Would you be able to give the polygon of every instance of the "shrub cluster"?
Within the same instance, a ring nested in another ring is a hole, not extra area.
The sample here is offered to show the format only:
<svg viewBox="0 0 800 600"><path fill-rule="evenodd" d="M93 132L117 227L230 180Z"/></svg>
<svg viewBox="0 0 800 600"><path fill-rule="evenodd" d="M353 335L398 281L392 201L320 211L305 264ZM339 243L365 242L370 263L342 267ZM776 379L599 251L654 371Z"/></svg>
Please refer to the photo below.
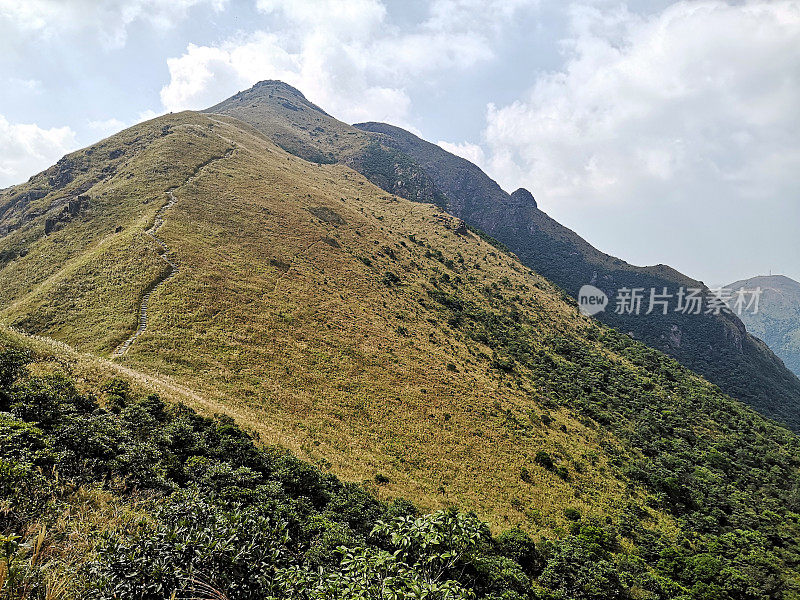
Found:
<svg viewBox="0 0 800 600"><path fill-rule="evenodd" d="M26 367L33 357L19 350L0 351L0 494L2 598L53 598L52 575L63 570L55 560L41 561L42 537L80 489L103 489L122 507L134 504L146 515L133 527L108 526L97 532L74 570L69 597L99 600L213 597L242 600L399 598L536 600L641 598L686 600L788 598L795 592L789 577L796 564L797 516L789 510L797 500L797 484L776 485L774 478L794 475L789 460L763 425L736 441L749 450L772 448L767 469L757 467L751 458L721 446L715 450L701 446L703 461L682 445L669 449L681 435L663 432L663 457L649 456L650 447L640 440L640 462L628 461L629 477L660 493L652 496L675 512L681 528L677 540L643 528L633 508L618 524L586 517L572 509L565 511L571 527L560 539L536 542L527 534L515 529L494 537L476 515L447 510L421 516L409 502L379 503L358 485L344 483L276 448L261 448L227 417L204 418L183 405L167 405L156 396L136 396L124 380L109 381L100 400L80 393L66 375L33 376ZM68 544L68 530L46 543ZM665 480L685 473L690 479L672 485ZM663 416L659 426L677 426ZM659 473L670 464L670 475ZM547 456L537 461L547 467Z"/></svg>

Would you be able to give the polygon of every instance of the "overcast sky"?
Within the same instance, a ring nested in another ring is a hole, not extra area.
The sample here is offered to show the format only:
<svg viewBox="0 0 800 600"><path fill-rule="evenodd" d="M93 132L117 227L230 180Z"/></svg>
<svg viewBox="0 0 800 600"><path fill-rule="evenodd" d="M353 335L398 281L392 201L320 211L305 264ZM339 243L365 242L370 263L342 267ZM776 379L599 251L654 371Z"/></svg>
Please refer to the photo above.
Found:
<svg viewBox="0 0 800 600"><path fill-rule="evenodd" d="M800 0L749 1L443 0L0 0L0 188L22 182L68 152L164 111L205 108L262 79L283 79L336 117L349 122L378 120L400 125L479 164L509 192L523 185L533 192L541 208L601 249L636 264L665 263L713 285L773 271L800 279Z"/></svg>

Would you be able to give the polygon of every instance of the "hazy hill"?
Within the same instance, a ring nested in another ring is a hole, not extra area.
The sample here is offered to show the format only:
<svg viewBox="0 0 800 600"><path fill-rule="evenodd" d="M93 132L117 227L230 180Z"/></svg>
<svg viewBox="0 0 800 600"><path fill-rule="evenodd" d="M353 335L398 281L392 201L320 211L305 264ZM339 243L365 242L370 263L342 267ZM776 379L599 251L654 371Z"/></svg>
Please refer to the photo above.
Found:
<svg viewBox="0 0 800 600"><path fill-rule="evenodd" d="M763 340L783 361L788 368L800 377L800 283L782 275L759 276L729 284L728 288L735 290L742 288L750 291L761 287L762 293L758 312L754 314L750 311L743 313L742 319L751 334Z"/></svg>
<svg viewBox="0 0 800 600"><path fill-rule="evenodd" d="M680 287L706 289L704 285L664 265L637 267L601 252L539 210L531 194L524 189L508 195L478 167L399 128L381 123L365 123L352 127L332 117L305 99L301 92L279 81L265 81L207 110L236 117L252 125L290 153L324 162L337 160L357 170L380 188L409 199L435 204L505 244L526 265L566 290L574 298L582 285L592 283L611 298L612 306L598 316L601 320L670 355L757 410L796 429L800 427L800 381L760 340L748 335L742 322L734 315L685 315L672 310L667 314L616 315L612 307L616 291L623 288L664 289L676 296Z"/></svg>

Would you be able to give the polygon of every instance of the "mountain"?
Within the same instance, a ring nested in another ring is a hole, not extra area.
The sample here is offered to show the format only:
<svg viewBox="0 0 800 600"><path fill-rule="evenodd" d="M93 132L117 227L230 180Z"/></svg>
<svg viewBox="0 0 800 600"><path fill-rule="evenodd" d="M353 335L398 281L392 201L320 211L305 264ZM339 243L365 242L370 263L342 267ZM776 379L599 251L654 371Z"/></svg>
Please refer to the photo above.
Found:
<svg viewBox="0 0 800 600"><path fill-rule="evenodd" d="M321 164L342 163L365 175L371 182L389 192L414 201L432 203L444 208L447 201L430 176L417 162L398 150L394 144L386 144L371 134L339 121L308 101L300 91L282 82L270 80L260 82L203 112L228 115L252 126L284 150L299 157Z"/></svg>
<svg viewBox="0 0 800 600"><path fill-rule="evenodd" d="M476 166L399 128L379 123L364 123L355 127L388 137L405 153L419 163L448 198L447 210L499 240L519 256L523 263L557 284L577 299L581 287L589 283L604 291L612 302L620 289L643 289L646 303L651 289L661 294L665 287L674 298L666 315L657 310L650 314L619 314L610 309L597 315L601 320L670 355L719 386L727 393L746 402L767 416L783 422L797 429L800 425L800 382L761 341L748 334L739 318L732 314L683 314L674 310L680 289L702 289L708 297L708 290L703 283L692 279L665 265L638 268L599 251L572 231L561 225L539 209L531 194L524 188L508 195Z"/></svg>
<svg viewBox="0 0 800 600"><path fill-rule="evenodd" d="M563 525L562 507L573 503L576 482L593 490L612 489L619 484L605 467L604 437L561 406L586 394L572 389L573 353L602 379L603 346L585 336L599 336L550 283L474 233L460 231L457 221L430 204L411 202L384 192L346 166L312 164L278 148L256 131L230 117L183 113L146 122L74 154L0 198L0 223L10 232L0 239L5 260L0 271L0 320L23 331L60 340L80 350L111 358L140 326L142 299L148 298L146 327L117 362L151 375L169 376L204 399L192 404L207 411L231 414L270 443L279 444L351 481L387 477L380 493L403 496L427 508L449 503L477 506L497 524L526 522L536 514ZM518 477L523 466L532 465L539 450L556 457L568 472L572 461L588 464L568 481L545 469L540 475L552 491L544 498ZM611 510L612 495L601 493L585 509L603 513ZM178 272L162 284L171 269L159 240Z"/></svg>
<svg viewBox="0 0 800 600"><path fill-rule="evenodd" d="M53 574L77 573L75 598L187 597L186 585L206 582L233 598L367 598L394 584L399 598L448 579L484 598L795 598L800 577L799 437L757 414L662 353L579 313L573 300L497 242L436 206L448 198L434 183L434 177L392 143L367 133L325 129L332 118L281 85L258 87L269 103L259 127L241 120L259 102L246 94L236 99L240 116L189 112L160 116L64 157L49 169L0 194L0 485L9 572ZM272 141L274 132L290 149L312 141L320 154L347 135L348 161L419 202L381 189L345 163L303 159ZM469 598L438 588L432 598Z"/></svg>
<svg viewBox="0 0 800 600"><path fill-rule="evenodd" d="M741 318L751 334L763 340L785 364L791 370L800 377L800 283L783 275L759 276L735 282L725 287L731 290L752 290L761 289L758 311L743 311Z"/></svg>
<svg viewBox="0 0 800 600"><path fill-rule="evenodd" d="M307 101L301 92L279 81L265 81L209 109L207 113L228 115L250 124L288 152L320 162L337 161L355 169L384 190L414 201L432 203L501 242L519 257L523 264L551 280L576 299L581 286L592 283L610 298L612 305L597 318L668 354L765 415L796 429L800 428L800 381L764 343L748 334L741 320L734 314L686 314L675 311L680 290L698 289L707 302L711 295L705 285L665 265L637 267L603 253L540 210L531 194L523 188L509 195L475 165L395 126L369 122L349 127ZM642 289L643 305L640 314L616 314L614 304L619 289ZM665 288L672 298L667 315L659 308L647 316L650 289L660 294Z"/></svg>

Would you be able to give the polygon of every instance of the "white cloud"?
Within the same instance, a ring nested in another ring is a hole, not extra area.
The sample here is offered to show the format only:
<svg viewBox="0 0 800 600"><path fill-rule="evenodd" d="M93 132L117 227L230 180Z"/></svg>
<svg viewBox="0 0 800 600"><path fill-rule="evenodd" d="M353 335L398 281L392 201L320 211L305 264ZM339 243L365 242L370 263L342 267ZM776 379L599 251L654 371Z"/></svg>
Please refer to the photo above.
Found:
<svg viewBox="0 0 800 600"><path fill-rule="evenodd" d="M167 111L162 110L158 111L150 109L142 111L138 114L137 123L153 119L164 114Z"/></svg>
<svg viewBox="0 0 800 600"><path fill-rule="evenodd" d="M540 0L434 0L431 4L429 17L425 24L427 28L442 30L464 30L479 31L489 28L498 31L514 17L518 11L538 6Z"/></svg>
<svg viewBox="0 0 800 600"><path fill-rule="evenodd" d="M0 187L21 183L32 173L40 171L48 167L65 154L77 148L76 133L68 127L44 129L34 124L19 124L11 123L0 114Z"/></svg>
<svg viewBox="0 0 800 600"><path fill-rule="evenodd" d="M516 7L529 4L531 0L496 0L488 5L473 1L436 0L423 21L402 31L388 23L385 5L377 0L355 0L345 3L332 0L297 2L290 0L258 0L258 8L273 20L273 28L211 46L189 45L182 56L168 60L171 81L161 90L161 100L168 110L196 109L206 107L262 79L280 79L298 88L310 99L338 117L348 121L385 120L408 126L411 103L406 86L446 70L462 70L493 58L490 36L497 34L491 23L509 19ZM453 18L449 23L441 17L446 8Z"/></svg>
<svg viewBox="0 0 800 600"><path fill-rule="evenodd" d="M53 38L76 31L91 30L106 47L117 48L125 45L128 27L135 22L142 21L166 30L186 16L189 9L196 5L207 4L217 11L223 10L230 0L19 0L0 0L0 23L6 22L4 29L7 37L12 32L25 39L32 33L45 38Z"/></svg>
<svg viewBox="0 0 800 600"><path fill-rule="evenodd" d="M800 167L800 112L800 4L796 0L754 1L738 6L716 0L677 3L647 19L622 10L608 12L585 6L572 8L573 36L564 43L569 56L563 70L540 76L525 99L502 107L489 106L486 136L491 170L509 187L532 182L554 201L578 203L638 202L659 193L659 201L717 190L738 196L761 197L796 189Z"/></svg>
<svg viewBox="0 0 800 600"><path fill-rule="evenodd" d="M92 131L97 133L104 137L111 135L120 131L126 127L126 123L116 118L109 118L111 119L99 120L92 120L88 122L88 126Z"/></svg>
<svg viewBox="0 0 800 600"><path fill-rule="evenodd" d="M42 92L42 82L39 80L22 78L10 77L6 79L8 89L12 89L18 92L22 91L34 94L38 94Z"/></svg>
<svg viewBox="0 0 800 600"><path fill-rule="evenodd" d="M479 145L467 142L457 143L452 143L440 140L436 144L447 151L463 158L482 168L485 166L485 154L483 148Z"/></svg>
<svg viewBox="0 0 800 600"><path fill-rule="evenodd" d="M308 0L301 2L294 0L257 0L257 8L264 13L281 15L290 22L305 28L323 29L334 34L339 38L363 38L380 26L386 15L386 8L382 3L375 0L349 0L345 3L338 0Z"/></svg>
<svg viewBox="0 0 800 600"><path fill-rule="evenodd" d="M532 188L546 210L577 231L587 233L600 248L642 265L666 261L689 273L724 281L794 259L800 249L796 230L800 208L800 35L800 4L797 0L747 1L700 0L678 2L655 14L636 15L623 8L601 9L583 4L571 7L572 33L562 44L566 59L561 70L536 76L534 85L522 99L502 106L489 105L484 136L487 169L507 190L522 185Z"/></svg>

